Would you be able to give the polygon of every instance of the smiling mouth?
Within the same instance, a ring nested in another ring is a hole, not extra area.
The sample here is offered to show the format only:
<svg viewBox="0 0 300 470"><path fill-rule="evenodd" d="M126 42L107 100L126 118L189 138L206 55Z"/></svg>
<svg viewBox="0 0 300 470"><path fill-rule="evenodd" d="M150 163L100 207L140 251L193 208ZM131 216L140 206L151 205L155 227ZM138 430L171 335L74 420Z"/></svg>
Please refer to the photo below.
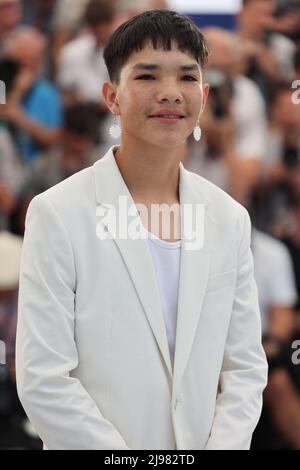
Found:
<svg viewBox="0 0 300 470"><path fill-rule="evenodd" d="M152 115L149 117L154 117L169 118L181 118L185 117L182 115L178 115L166 114L164 115Z"/></svg>
<svg viewBox="0 0 300 470"><path fill-rule="evenodd" d="M148 116L151 118L159 121L163 123L175 123L184 118L184 116L174 115L160 115L158 116Z"/></svg>

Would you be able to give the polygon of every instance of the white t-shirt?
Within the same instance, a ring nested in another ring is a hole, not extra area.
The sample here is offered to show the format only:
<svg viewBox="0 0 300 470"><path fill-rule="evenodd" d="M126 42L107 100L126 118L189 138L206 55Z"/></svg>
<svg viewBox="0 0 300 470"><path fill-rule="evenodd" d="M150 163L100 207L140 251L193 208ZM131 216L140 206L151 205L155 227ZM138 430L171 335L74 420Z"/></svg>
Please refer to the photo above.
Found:
<svg viewBox="0 0 300 470"><path fill-rule="evenodd" d="M267 131L266 108L265 103L260 91L255 82L241 75L237 75L234 80L234 94L232 104L232 111L236 128L235 150L242 160L250 158L263 159L266 151Z"/></svg>
<svg viewBox="0 0 300 470"><path fill-rule="evenodd" d="M13 193L17 195L21 189L26 180L27 175L27 171L22 165L18 158L17 151L8 131L4 128L0 128L0 184L5 184ZM7 229L8 219L7 215L4 212L3 213L0 206L0 230Z"/></svg>
<svg viewBox="0 0 300 470"><path fill-rule="evenodd" d="M293 80L294 74L295 76L294 58L297 48L293 41L281 34L273 33L271 36L271 41L270 41L273 52L280 68L280 71L283 79L288 80Z"/></svg>
<svg viewBox="0 0 300 470"><path fill-rule="evenodd" d="M257 285L262 324L262 329L263 333L267 333L268 319L270 308L278 306L293 307L297 300L297 293L292 264L289 252L283 243L276 239L253 228L252 235L252 246L254 261L254 268L255 278Z"/></svg>
<svg viewBox="0 0 300 470"><path fill-rule="evenodd" d="M64 90L71 90L76 92L85 100L99 103L102 99L101 92L102 83L108 79L108 75L103 56L103 49L97 47L95 38L92 34L88 34L71 41L64 46L60 54L57 80L60 87Z"/></svg>
<svg viewBox="0 0 300 470"><path fill-rule="evenodd" d="M53 23L53 28L55 31L60 29L64 29L75 30L81 25L84 14L88 4L90 0L61 0L55 4Z"/></svg>
<svg viewBox="0 0 300 470"><path fill-rule="evenodd" d="M5 183L13 192L17 194L21 189L24 183L28 172L26 170L18 157L17 150L11 137L8 131L4 128L0 128L0 182Z"/></svg>
<svg viewBox="0 0 300 470"><path fill-rule="evenodd" d="M167 242L159 238L145 229L147 236L149 246L152 256L157 277L158 284L161 296L163 311L170 354L172 365L174 364L175 345L177 320L178 298L178 294L180 274L181 240L174 242Z"/></svg>

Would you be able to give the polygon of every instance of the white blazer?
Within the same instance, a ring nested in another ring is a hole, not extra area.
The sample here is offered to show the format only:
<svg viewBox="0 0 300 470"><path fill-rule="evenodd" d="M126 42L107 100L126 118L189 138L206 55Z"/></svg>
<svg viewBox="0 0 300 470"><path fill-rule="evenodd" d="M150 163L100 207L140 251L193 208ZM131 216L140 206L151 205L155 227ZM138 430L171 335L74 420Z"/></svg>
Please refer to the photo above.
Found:
<svg viewBox="0 0 300 470"><path fill-rule="evenodd" d="M182 220L182 248L174 372L172 368L159 290L149 247L145 239L98 238L96 228L100 226L108 232L112 231L110 224L98 220L97 209L115 210L120 215L119 196L125 197L129 206L134 203L115 161L112 147L103 158L91 166L33 199L28 210L21 268L17 338L17 382L20 399L33 425L48 449L248 449L261 411L263 390L267 379L267 365L261 342L260 318L250 245L250 221L247 211L224 192L204 179L188 171L180 163L180 204L202 204L205 208L203 221L204 245L198 250L186 249L184 216Z"/></svg>

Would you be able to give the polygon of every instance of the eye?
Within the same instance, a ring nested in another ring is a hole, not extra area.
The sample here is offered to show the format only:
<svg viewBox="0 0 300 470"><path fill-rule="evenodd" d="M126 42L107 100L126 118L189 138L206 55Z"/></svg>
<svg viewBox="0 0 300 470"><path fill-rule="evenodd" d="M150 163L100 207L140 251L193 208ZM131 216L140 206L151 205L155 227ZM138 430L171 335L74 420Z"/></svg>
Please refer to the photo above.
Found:
<svg viewBox="0 0 300 470"><path fill-rule="evenodd" d="M185 81L197 81L197 79L195 77L187 75L186 75L182 77Z"/></svg>
<svg viewBox="0 0 300 470"><path fill-rule="evenodd" d="M155 78L151 75L143 75L136 78L137 79L146 79L146 80L150 79L154 79Z"/></svg>

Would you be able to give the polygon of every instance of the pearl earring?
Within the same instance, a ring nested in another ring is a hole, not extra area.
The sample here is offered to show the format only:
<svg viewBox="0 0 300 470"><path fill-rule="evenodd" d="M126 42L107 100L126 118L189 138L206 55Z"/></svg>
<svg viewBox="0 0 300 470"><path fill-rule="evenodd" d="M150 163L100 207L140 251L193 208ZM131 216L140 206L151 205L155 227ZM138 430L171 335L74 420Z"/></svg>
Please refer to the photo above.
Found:
<svg viewBox="0 0 300 470"><path fill-rule="evenodd" d="M114 115L113 124L111 125L109 129L109 133L112 138L116 139L120 138L121 134L121 129L120 125L117 124L117 119L116 115Z"/></svg>
<svg viewBox="0 0 300 470"><path fill-rule="evenodd" d="M196 125L194 129L193 134L195 141L199 142L201 138L202 132L202 131L199 125Z"/></svg>

